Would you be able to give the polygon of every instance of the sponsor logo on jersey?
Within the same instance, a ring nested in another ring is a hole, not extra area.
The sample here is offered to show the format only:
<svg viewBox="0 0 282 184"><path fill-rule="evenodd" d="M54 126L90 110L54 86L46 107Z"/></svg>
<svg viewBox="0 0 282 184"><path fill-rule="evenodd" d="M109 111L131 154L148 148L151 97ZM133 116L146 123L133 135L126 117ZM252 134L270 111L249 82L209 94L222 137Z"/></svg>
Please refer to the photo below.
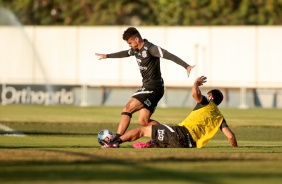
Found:
<svg viewBox="0 0 282 184"><path fill-rule="evenodd" d="M139 69L142 70L147 70L147 67L145 67L139 66Z"/></svg>
<svg viewBox="0 0 282 184"><path fill-rule="evenodd" d="M145 51L142 51L142 56L143 58L147 57L147 51L143 50Z"/></svg>
<svg viewBox="0 0 282 184"><path fill-rule="evenodd" d="M142 59L137 59L136 57L136 60L139 66L140 66L141 60Z"/></svg>
<svg viewBox="0 0 282 184"><path fill-rule="evenodd" d="M164 140L164 136L165 130L164 129L160 130L162 129L158 129L158 140L163 141Z"/></svg>
<svg viewBox="0 0 282 184"><path fill-rule="evenodd" d="M142 72L142 70L147 70L147 67L145 66L141 66L141 64L142 60L137 58L136 59L136 60L139 66L139 68Z"/></svg>
<svg viewBox="0 0 282 184"><path fill-rule="evenodd" d="M151 106L151 103L149 99L148 99L145 101L144 102L148 107Z"/></svg>

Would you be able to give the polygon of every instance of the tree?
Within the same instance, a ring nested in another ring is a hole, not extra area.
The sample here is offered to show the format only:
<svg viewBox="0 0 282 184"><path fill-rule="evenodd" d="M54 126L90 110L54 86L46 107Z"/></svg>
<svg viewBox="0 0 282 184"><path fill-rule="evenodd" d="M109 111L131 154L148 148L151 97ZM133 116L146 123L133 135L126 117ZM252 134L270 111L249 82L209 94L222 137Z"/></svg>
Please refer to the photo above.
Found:
<svg viewBox="0 0 282 184"><path fill-rule="evenodd" d="M108 0L74 0L70 1L54 0L0 0L0 6L12 11L24 25L150 25L159 26L163 25L172 26L211 25L282 25L282 0L180 0L176 1L172 0L120 0L116 1Z"/></svg>

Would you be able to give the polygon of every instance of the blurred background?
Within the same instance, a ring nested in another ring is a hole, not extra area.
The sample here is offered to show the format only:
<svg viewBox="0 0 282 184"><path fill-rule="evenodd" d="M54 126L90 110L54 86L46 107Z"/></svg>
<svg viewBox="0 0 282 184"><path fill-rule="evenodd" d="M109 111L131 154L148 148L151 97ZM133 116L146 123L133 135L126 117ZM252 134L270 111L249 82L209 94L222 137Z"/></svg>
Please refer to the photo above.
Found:
<svg viewBox="0 0 282 184"><path fill-rule="evenodd" d="M134 57L116 59L98 60L94 53L110 53L128 49L128 44L122 40L123 31L130 26L135 26L144 38L178 56L191 65L196 65L189 78L183 68L168 60L161 59L161 69L165 83L166 93L158 105L162 107L191 107L195 105L190 92L191 87L195 78L201 75L207 76L208 82L201 88L204 93L213 88L221 89L224 93L225 99L221 106L236 108L282 108L282 81L281 77L282 59L282 0L180 0L176 1L168 0L121 0L117 1L105 0L75 0L71 1L51 0L0 0L0 91L1 105L16 104L60 105L95 106L105 105L114 106L124 105L130 97L141 85L141 77Z"/></svg>

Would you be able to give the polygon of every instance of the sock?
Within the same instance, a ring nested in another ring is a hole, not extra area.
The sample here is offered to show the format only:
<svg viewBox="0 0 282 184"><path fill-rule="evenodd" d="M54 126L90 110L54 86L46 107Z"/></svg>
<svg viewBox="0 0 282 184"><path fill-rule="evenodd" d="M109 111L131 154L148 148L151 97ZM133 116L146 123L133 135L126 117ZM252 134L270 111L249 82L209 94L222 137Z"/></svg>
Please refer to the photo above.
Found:
<svg viewBox="0 0 282 184"><path fill-rule="evenodd" d="M120 138L118 137L122 136L120 134L116 134L112 141L113 142L117 140L118 139Z"/></svg>
<svg viewBox="0 0 282 184"><path fill-rule="evenodd" d="M122 143L122 141L119 137L116 141L117 142L120 144Z"/></svg>

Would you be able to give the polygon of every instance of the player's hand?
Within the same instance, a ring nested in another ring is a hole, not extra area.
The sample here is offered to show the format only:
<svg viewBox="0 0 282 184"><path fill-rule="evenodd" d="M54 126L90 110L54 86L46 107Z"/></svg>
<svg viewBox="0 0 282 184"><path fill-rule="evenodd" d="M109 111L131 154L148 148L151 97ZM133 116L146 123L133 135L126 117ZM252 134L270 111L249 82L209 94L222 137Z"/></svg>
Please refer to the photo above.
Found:
<svg viewBox="0 0 282 184"><path fill-rule="evenodd" d="M99 57L99 60L104 59L106 59L106 54L102 54L96 53L94 54Z"/></svg>
<svg viewBox="0 0 282 184"><path fill-rule="evenodd" d="M190 74L191 70L197 65L192 65L194 66L188 66L187 69L187 74L189 78Z"/></svg>
<svg viewBox="0 0 282 184"><path fill-rule="evenodd" d="M203 76L199 77L198 77L195 82L196 82L198 86L204 85L202 84L207 82L207 77Z"/></svg>

